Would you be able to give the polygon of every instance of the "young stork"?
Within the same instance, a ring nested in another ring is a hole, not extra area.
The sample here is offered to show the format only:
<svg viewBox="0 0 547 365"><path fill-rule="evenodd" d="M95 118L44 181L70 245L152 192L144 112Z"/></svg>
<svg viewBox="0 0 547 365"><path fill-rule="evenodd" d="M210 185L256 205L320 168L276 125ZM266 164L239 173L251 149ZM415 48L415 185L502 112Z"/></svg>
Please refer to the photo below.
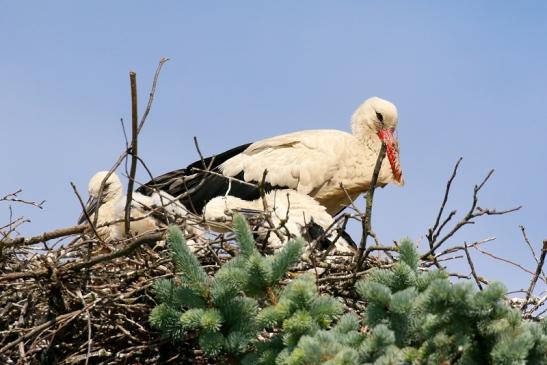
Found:
<svg viewBox="0 0 547 365"><path fill-rule="evenodd" d="M247 201L231 196L225 196L215 197L206 204L203 210L204 217L210 229L219 232L223 232L231 228L233 214L239 213L249 218L258 220L257 235L262 239L266 239L271 248L279 250L289 239L302 236L306 237L310 241L318 239L320 249L325 249L334 243L337 252L354 252L355 243L347 233L341 230L337 230L332 216L326 212L326 208L309 196L290 189L269 191L264 197L266 207L262 198L251 201ZM264 215L268 214L274 227L270 227ZM275 228L278 234L271 232L271 228ZM327 229L331 230L326 234L324 233ZM264 211L265 206L269 211Z"/></svg>
<svg viewBox="0 0 547 365"><path fill-rule="evenodd" d="M105 181L108 171L100 171L91 178L88 185L89 199L86 205L86 210L92 222L93 222L98 209L97 227L105 223L124 219L125 215L125 207L126 199L120 179L114 172ZM131 218L142 218L131 222L131 234L136 235L155 230L162 223L160 219L161 213L155 215L150 213L153 209L162 208L167 213L177 217L182 217L186 215L186 211L180 203L163 191L160 196L157 192L148 196L138 193L133 193L133 201L131 205ZM124 238L125 221L111 225L97 228L97 232L103 240L108 241ZM85 215L82 213L78 221L79 224L86 222ZM99 198L100 190L104 180L104 185L100 200Z"/></svg>
<svg viewBox="0 0 547 365"><path fill-rule="evenodd" d="M151 194L155 191L154 187L180 199L184 206L195 213L201 214L208 201L218 196L230 195L245 200L256 200L259 196L258 184L264 180L266 191L289 188L310 196L326 208L329 214L335 215L356 199L359 194L368 190L382 141L387 145L386 157L381 167L377 185L382 187L389 183L400 185L404 183L399 160L399 149L398 142L394 135L398 122L397 108L390 102L376 97L372 97L359 106L353 115L351 121L352 133L335 130L310 130L291 133L240 146L214 156L193 163L186 168L170 172L155 178L137 190L147 195Z"/></svg>

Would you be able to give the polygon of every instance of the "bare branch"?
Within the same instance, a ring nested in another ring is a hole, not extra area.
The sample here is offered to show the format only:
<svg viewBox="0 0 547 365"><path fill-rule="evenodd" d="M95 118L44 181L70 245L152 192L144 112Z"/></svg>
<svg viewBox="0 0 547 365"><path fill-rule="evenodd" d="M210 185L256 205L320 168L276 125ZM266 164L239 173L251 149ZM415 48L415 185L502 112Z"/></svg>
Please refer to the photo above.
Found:
<svg viewBox="0 0 547 365"><path fill-rule="evenodd" d="M355 263L354 273L361 271L361 267L363 262L364 254L366 249L367 239L371 231L371 218L372 212L373 198L379 174L383 160L386 154L386 145L383 141L378 155L378 156L367 195L366 196L366 204L365 215L362 219L362 235L360 245Z"/></svg>
<svg viewBox="0 0 547 365"><path fill-rule="evenodd" d="M463 158L460 157L454 167L452 174L449 179L446 186L445 192L442 203L437 216L435 222L432 227L430 227L426 236L430 243L430 248L435 239L434 237L438 235L441 231L444 225L455 213L449 215L449 219L446 220L443 225L439 226L440 220L449 196L451 185L457 173L458 168Z"/></svg>
<svg viewBox="0 0 547 365"><path fill-rule="evenodd" d="M468 246L466 242L465 241L463 245L466 257L471 270L471 273L480 291L481 290L482 292L483 288L481 282L478 275L477 274L472 260L468 250Z"/></svg>
<svg viewBox="0 0 547 365"><path fill-rule="evenodd" d="M514 266L529 274L534 275L534 273L530 270L515 262L498 256L491 253L478 247L479 246L473 246L473 248L482 253L488 256L497 260L505 262Z"/></svg>
<svg viewBox="0 0 547 365"><path fill-rule="evenodd" d="M524 311L528 305L529 301L530 298L533 292L536 285L537 281L541 274L547 253L547 240L544 240L542 250L539 261L529 287L526 294L525 303L522 308L522 311Z"/></svg>
<svg viewBox="0 0 547 365"><path fill-rule="evenodd" d="M435 260L435 251L445 242L464 226L470 224L475 224L474 219L484 215L501 215L513 212L519 210L521 206L502 211L498 211L494 209L484 209L477 206L478 202L478 193L493 174L494 170L490 170L484 179L482 180L480 184L474 186L473 193L472 203L470 208L464 217L446 234L442 238L438 239L440 232L439 228L435 234L434 230L430 229L427 236L428 238L430 248L428 252L421 256L423 260ZM449 216L440 227L441 228L451 219L454 214L451 212ZM449 186L451 184L447 184L447 193Z"/></svg>
<svg viewBox="0 0 547 365"><path fill-rule="evenodd" d="M80 195L77 190L76 186L73 182L69 182L81 206L82 210L83 213L90 227L95 235L100 241L104 243L103 239L102 238L97 231L95 224L92 222L85 205Z"/></svg>
<svg viewBox="0 0 547 365"><path fill-rule="evenodd" d="M537 264L539 264L539 260L534 249L533 248L527 236L527 234L524 226L522 225L518 226L520 227L523 237L532 254L533 257ZM544 275L545 277L545 274Z"/></svg>
<svg viewBox="0 0 547 365"><path fill-rule="evenodd" d="M206 164L202 153L200 149L198 141L196 136L193 137L194 144L199 156L204 170L208 170L211 168L206 165Z"/></svg>
<svg viewBox="0 0 547 365"><path fill-rule="evenodd" d="M136 72L130 72L131 99L132 121L132 137L130 153L132 157L131 162L130 173L128 181L126 202L125 207L125 232L126 236L129 235L130 229L130 215L131 211L132 197L137 165L138 147L138 116L137 95Z"/></svg>
<svg viewBox="0 0 547 365"><path fill-rule="evenodd" d="M170 59L168 58L162 57L160 60L155 73L148 101L147 106L144 112L141 120L138 127L137 134L140 132L147 118L152 106L155 95L157 83L159 78L160 73L164 64Z"/></svg>
<svg viewBox="0 0 547 365"><path fill-rule="evenodd" d="M18 194L19 194L23 191L22 189L18 189L18 190L12 193L6 194L5 196L1 197L0 198L0 202L5 201L19 203L28 205L33 206L37 208L42 209L45 202L45 199L40 202L31 201L18 198Z"/></svg>

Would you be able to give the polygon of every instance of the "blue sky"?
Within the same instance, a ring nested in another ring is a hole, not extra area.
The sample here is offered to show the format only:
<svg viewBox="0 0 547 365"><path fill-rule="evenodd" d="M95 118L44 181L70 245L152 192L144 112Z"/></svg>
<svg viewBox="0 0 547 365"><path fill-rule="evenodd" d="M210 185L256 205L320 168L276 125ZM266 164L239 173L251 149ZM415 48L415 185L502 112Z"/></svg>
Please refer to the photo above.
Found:
<svg viewBox="0 0 547 365"><path fill-rule="evenodd" d="M295 130L325 128L348 130L351 113L364 99L376 95L393 101L399 107L401 156L406 182L405 188L387 187L377 193L373 225L383 243L406 236L424 244L427 227L433 222L450 172L458 157L464 157L449 204L461 216L471 202L472 189L491 168L497 171L480 196L480 206L504 209L523 204L522 210L509 216L483 218L454 237L449 245L494 236L498 239L484 248L534 269L533 261L520 235L519 224L525 225L537 250L546 237L547 133L547 68L547 3L540 1L510 2L463 1L456 2L402 1L288 1L268 2L246 1L168 1L4 2L0 16L0 81L2 177L0 195L22 188L27 199L47 200L44 211L16 207L15 212L33 220L21 230L26 236L73 224L79 215L79 205L68 183L73 180L84 196L88 179L97 171L109 168L124 148L119 119L130 120L128 71L137 71L142 111L156 64L162 56L171 57L161 76L154 107L141 136L140 154L156 174L179 168L197 159L191 137L198 136L204 154L213 154L239 144ZM527 274L473 252L483 276L504 281L510 289L521 289L529 282ZM8 220L9 213L6 205L0 206L1 223ZM145 181L144 170L137 175Z"/></svg>

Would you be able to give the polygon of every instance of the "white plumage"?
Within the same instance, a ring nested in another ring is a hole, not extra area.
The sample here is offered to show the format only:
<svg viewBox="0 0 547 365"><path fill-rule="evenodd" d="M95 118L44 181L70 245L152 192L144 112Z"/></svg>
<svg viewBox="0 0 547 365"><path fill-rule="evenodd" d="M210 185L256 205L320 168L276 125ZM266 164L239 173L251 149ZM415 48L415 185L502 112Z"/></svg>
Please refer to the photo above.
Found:
<svg viewBox="0 0 547 365"><path fill-rule="evenodd" d="M352 118L352 126L353 134L336 130L310 130L292 133L271 138L251 144L245 151L226 161L220 167L220 171L227 176L235 176L241 172L245 181L261 181L265 169L269 170L265 181L272 185L290 188L313 197L321 204L325 206L330 214L335 214L350 203L342 185L353 200L361 193L368 190L381 144L380 131L389 135L384 138L388 146L388 158L384 160L378 180L380 187L392 182L400 185L404 184L399 166L398 145L393 136L398 121L397 108L391 103L379 98L370 98L357 109Z"/></svg>
<svg viewBox="0 0 547 365"><path fill-rule="evenodd" d="M98 210L97 226L110 222L124 219L125 213L126 196L120 180L116 173L112 173L105 181L108 171L102 171L95 174L91 179L88 186L89 198L86 208L92 223ZM132 196L132 201L130 214L131 218L136 220L132 221L130 227L132 236L152 231L159 227L160 221L155 217L150 214L152 210L160 208L165 212L176 217L183 217L187 214L185 208L175 199L165 192L161 192L161 196L157 193L148 196L135 192ZM102 239L106 241L123 238L124 234L125 222L121 222L103 227L98 227L97 230ZM78 222L82 224L85 220L83 213ZM100 190L104 180L104 185L101 197L99 199Z"/></svg>
<svg viewBox="0 0 547 365"><path fill-rule="evenodd" d="M156 187L176 197L190 210L200 215L205 205L214 197L228 195L251 201L255 200L259 197L258 188L245 183L259 184L263 178L264 171L268 170L265 180L267 191L278 189L292 189L315 198L318 203L324 206L329 214L334 215L350 204L359 194L368 190L382 141L387 145L387 157L382 164L377 184L382 187L389 183L404 184L399 161L399 150L398 143L394 135L398 122L398 115L396 107L388 101L374 97L365 101L355 112L352 117L352 133L335 130L308 130L282 135L234 148L218 155L189 165L186 169L176 170L155 178L140 189L143 193L150 194ZM214 174L202 171L209 168ZM225 179L222 175L233 179Z"/></svg>
<svg viewBox="0 0 547 365"><path fill-rule="evenodd" d="M289 189L271 191L264 196L271 220L278 233L282 236L283 240L271 231L268 236L268 244L275 249L282 247L289 238L299 237L307 233L306 231L313 225L319 226L322 231L332 228L325 238L331 242L335 241L336 250L342 252L353 252L352 245L343 237L338 237L337 231L332 227L334 220L322 205L309 196ZM211 229L221 232L231 227L232 218L234 213L241 213L247 216L253 216L264 215L264 203L261 198L253 201L247 201L231 196L222 196L213 199L207 203L204 209L204 216ZM258 234L264 239L271 227L263 220L258 229Z"/></svg>

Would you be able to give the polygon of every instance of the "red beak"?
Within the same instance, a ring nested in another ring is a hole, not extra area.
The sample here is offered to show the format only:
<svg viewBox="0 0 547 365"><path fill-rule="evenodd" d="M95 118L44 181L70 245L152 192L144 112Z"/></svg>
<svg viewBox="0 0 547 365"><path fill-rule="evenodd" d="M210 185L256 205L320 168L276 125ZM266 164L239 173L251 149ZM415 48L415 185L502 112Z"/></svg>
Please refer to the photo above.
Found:
<svg viewBox="0 0 547 365"><path fill-rule="evenodd" d="M394 129L380 129L378 132L378 136L386 145L386 152L393 174L395 181L402 185L403 184L402 173L399 160L399 147L397 139L394 136Z"/></svg>

